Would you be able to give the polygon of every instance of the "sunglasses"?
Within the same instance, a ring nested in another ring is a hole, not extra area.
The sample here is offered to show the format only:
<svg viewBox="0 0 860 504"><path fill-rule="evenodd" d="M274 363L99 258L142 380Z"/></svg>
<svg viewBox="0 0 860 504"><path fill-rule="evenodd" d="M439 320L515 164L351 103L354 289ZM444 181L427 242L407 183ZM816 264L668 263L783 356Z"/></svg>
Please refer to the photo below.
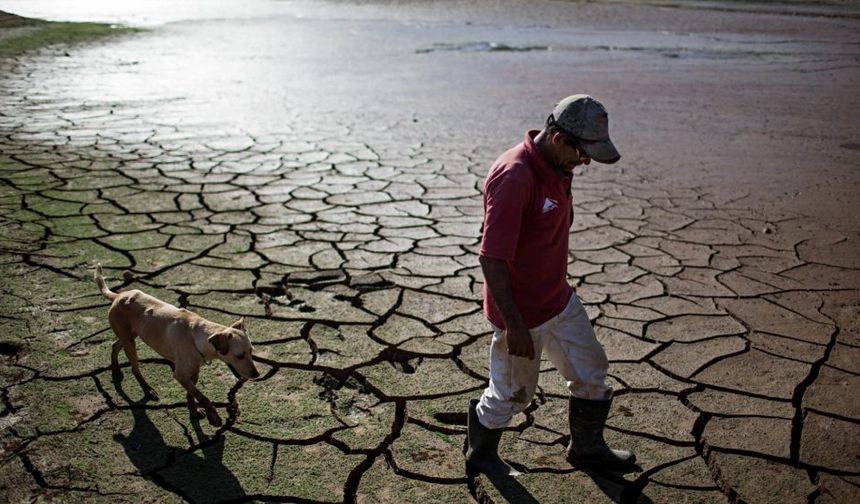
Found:
<svg viewBox="0 0 860 504"><path fill-rule="evenodd" d="M583 145L584 141L559 130L562 136L562 140L564 144L571 148L575 149L579 158L590 158L590 157L585 150Z"/></svg>
<svg viewBox="0 0 860 504"><path fill-rule="evenodd" d="M584 141L571 134L560 127L555 121L554 117L551 114L549 118L550 125L554 127L562 136L563 142L570 147L576 149L580 158L589 157L582 145Z"/></svg>

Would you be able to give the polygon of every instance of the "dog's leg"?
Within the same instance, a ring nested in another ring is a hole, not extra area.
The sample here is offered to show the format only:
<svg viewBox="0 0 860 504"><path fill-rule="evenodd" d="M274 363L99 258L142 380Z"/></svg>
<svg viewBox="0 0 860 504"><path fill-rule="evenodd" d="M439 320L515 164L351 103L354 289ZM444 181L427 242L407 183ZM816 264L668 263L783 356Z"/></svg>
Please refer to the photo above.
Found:
<svg viewBox="0 0 860 504"><path fill-rule="evenodd" d="M112 347L111 360L111 370L113 379L117 380L121 380L123 376L118 360L118 356L119 352L123 347L122 341L118 340L113 343Z"/></svg>
<svg viewBox="0 0 860 504"><path fill-rule="evenodd" d="M159 399L157 392L147 383L142 374L139 366L138 357L133 339L132 341L123 341L123 348L130 363L133 374L137 380L146 395L155 401Z"/></svg>
<svg viewBox="0 0 860 504"><path fill-rule="evenodd" d="M111 369L113 380L121 380L123 376L118 359L118 355L124 344L123 341L133 341L134 335L125 324L119 320L112 308L109 314L109 321L111 328L117 338L112 346L111 361Z"/></svg>
<svg viewBox="0 0 860 504"><path fill-rule="evenodd" d="M188 406L191 416L195 418L201 419L206 416L206 412L202 408L198 408L197 405L194 394L187 392L187 398ZM199 370L194 372L190 379L192 384L196 387L198 380L199 374Z"/></svg>
<svg viewBox="0 0 860 504"><path fill-rule="evenodd" d="M211 401L199 391L193 382L190 376L176 372L174 374L175 379L186 389L187 394L193 397L205 410L207 418L210 424L216 427L222 425L222 421L217 411Z"/></svg>

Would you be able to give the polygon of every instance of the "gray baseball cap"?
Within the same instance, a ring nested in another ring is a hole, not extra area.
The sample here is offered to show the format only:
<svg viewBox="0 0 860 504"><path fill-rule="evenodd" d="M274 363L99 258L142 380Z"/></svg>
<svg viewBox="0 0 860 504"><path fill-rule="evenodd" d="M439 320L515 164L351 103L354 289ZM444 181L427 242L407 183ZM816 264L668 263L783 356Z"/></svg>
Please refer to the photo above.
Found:
<svg viewBox="0 0 860 504"><path fill-rule="evenodd" d="M552 113L552 117L556 125L562 132L577 138L586 154L592 159L599 162L609 164L617 162L621 156L609 137L608 115L603 105L591 96L583 94L577 94L565 98L557 104Z"/></svg>

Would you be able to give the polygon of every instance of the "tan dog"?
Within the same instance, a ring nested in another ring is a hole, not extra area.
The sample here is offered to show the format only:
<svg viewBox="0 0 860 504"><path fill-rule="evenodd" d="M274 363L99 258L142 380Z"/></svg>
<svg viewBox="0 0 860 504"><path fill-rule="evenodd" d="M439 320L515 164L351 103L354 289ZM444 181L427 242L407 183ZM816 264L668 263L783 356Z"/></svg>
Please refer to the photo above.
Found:
<svg viewBox="0 0 860 504"><path fill-rule="evenodd" d="M175 307L137 290L115 293L107 289L100 264L96 268L95 278L102 294L112 301L109 313L109 322L118 339L112 346L111 367L114 378L119 379L122 375L118 361L118 352L123 349L129 361L134 375L146 395L158 400L157 394L144 379L140 371L134 338L138 336L156 352L173 363L174 377L186 390L188 405L192 413L202 419L204 411L198 410L195 401L205 409L205 415L211 425L219 426L222 422L211 401L198 390L196 385L200 368L203 364L215 358L224 361L237 378L244 380L258 378L259 374L252 359L253 347L244 329L244 318L227 327L211 322L190 311Z"/></svg>

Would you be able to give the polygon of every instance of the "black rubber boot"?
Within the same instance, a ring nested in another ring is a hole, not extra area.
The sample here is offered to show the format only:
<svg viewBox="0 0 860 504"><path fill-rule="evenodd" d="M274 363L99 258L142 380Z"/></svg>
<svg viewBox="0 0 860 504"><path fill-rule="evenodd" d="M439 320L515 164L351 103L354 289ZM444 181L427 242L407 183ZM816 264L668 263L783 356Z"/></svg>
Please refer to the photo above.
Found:
<svg viewBox="0 0 860 504"><path fill-rule="evenodd" d="M571 397L569 401L569 423L571 435L571 442L567 449L567 459L571 464L598 469L625 469L632 468L635 464L636 457L631 451L615 450L608 447L603 438L603 430L611 406L612 400L591 400Z"/></svg>
<svg viewBox="0 0 860 504"><path fill-rule="evenodd" d="M498 475L517 476L521 474L510 466L500 458L497 451L503 429L488 429L479 422L476 407L479 401L473 398L470 402L467 424L468 449L466 455L466 461L467 469L476 472L491 475Z"/></svg>

